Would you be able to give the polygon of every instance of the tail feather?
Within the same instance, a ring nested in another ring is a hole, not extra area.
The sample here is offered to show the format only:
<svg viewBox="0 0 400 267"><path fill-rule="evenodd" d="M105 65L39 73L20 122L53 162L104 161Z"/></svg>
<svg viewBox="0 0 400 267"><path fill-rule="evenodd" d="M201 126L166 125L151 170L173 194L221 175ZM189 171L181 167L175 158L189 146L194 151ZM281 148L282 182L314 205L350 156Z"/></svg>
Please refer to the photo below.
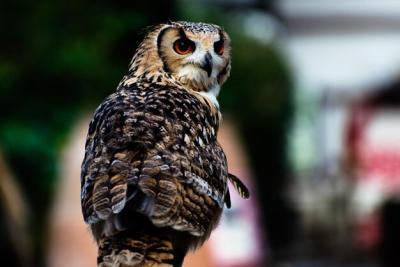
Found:
<svg viewBox="0 0 400 267"><path fill-rule="evenodd" d="M175 264L177 259L174 259L173 247L170 241L152 237L142 233L135 233L129 232L129 235L123 232L111 237L105 237L99 240L99 246L98 267L139 267L143 266L166 267L171 267L180 266L180 264Z"/></svg>

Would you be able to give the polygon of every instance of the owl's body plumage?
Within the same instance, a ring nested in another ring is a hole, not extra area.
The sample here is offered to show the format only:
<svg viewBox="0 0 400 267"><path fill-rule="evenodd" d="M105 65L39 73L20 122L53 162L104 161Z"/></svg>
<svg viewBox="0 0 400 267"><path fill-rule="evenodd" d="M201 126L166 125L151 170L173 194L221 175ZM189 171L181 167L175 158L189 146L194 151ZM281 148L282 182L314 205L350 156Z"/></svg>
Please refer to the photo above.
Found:
<svg viewBox="0 0 400 267"><path fill-rule="evenodd" d="M230 202L227 181L231 180L243 196L247 197L248 193L239 180L228 173L226 157L217 140L217 133L220 121L220 112L214 94L226 79L230 69L229 42L228 37L219 26L200 23L179 22L159 25L148 34L135 53L128 73L120 83L116 92L108 97L97 109L89 127L85 157L82 165L81 186L82 209L85 220L90 226L99 246L98 266L156 266L180 266L188 249L200 246L208 237L217 224L225 203L230 207ZM219 40L223 40L226 54L217 55L208 51L216 44ZM196 48L188 53L185 49L188 43ZM215 61L216 56L222 57Z"/></svg>

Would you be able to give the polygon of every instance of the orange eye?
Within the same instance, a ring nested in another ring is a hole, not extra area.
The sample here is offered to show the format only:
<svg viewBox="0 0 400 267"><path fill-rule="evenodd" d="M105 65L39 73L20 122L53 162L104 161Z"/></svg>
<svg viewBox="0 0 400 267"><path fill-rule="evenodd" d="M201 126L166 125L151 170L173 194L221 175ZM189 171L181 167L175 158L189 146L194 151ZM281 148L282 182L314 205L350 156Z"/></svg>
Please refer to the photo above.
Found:
<svg viewBox="0 0 400 267"><path fill-rule="evenodd" d="M214 43L214 49L215 53L219 54L217 55L222 55L224 52L224 44L223 40L221 40Z"/></svg>
<svg viewBox="0 0 400 267"><path fill-rule="evenodd" d="M175 41L173 47L175 52L179 54L184 55L193 52L195 48L195 44L191 41L188 39L183 39L183 38Z"/></svg>

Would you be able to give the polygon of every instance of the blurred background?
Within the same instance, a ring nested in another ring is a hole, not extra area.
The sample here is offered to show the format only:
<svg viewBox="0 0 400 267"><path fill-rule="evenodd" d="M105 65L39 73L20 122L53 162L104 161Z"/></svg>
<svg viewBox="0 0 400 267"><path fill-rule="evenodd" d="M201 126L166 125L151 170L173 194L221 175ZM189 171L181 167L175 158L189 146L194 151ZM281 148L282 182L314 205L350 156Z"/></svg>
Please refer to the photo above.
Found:
<svg viewBox="0 0 400 267"><path fill-rule="evenodd" d="M396 267L400 266L400 166L400 2L393 0L191 0L113 1L4 1L0 4L0 260L5 266L96 267L96 247L80 213L80 169L88 123L95 108L105 97L114 91L144 33L143 27L172 19L209 22L222 25L232 37L233 65L231 76L221 92L220 101L224 118L219 137L228 158L230 171L240 177L249 185L252 195L251 200L242 200L232 192L233 208L225 211L222 221L206 245L186 258L184 267Z"/></svg>

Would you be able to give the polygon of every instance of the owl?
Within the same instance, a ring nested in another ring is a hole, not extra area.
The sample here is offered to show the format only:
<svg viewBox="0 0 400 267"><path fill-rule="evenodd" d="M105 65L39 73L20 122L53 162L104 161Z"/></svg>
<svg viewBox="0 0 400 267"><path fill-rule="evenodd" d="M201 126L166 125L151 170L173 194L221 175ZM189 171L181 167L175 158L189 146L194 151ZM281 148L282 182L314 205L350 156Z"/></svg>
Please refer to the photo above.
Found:
<svg viewBox="0 0 400 267"><path fill-rule="evenodd" d="M188 250L197 248L203 244L217 224L224 206L231 207L230 196L227 184L229 180L243 198L249 198L249 192L243 183L235 176L228 172L226 157L217 140L217 134L221 118L217 96L222 85L229 76L231 65L230 40L226 32L219 26L211 24L186 22L170 22L151 27L134 54L127 73L117 87L116 92L107 97L97 109L89 126L81 175L81 202L84 219L89 226L98 245L98 266L181 266Z"/></svg>

